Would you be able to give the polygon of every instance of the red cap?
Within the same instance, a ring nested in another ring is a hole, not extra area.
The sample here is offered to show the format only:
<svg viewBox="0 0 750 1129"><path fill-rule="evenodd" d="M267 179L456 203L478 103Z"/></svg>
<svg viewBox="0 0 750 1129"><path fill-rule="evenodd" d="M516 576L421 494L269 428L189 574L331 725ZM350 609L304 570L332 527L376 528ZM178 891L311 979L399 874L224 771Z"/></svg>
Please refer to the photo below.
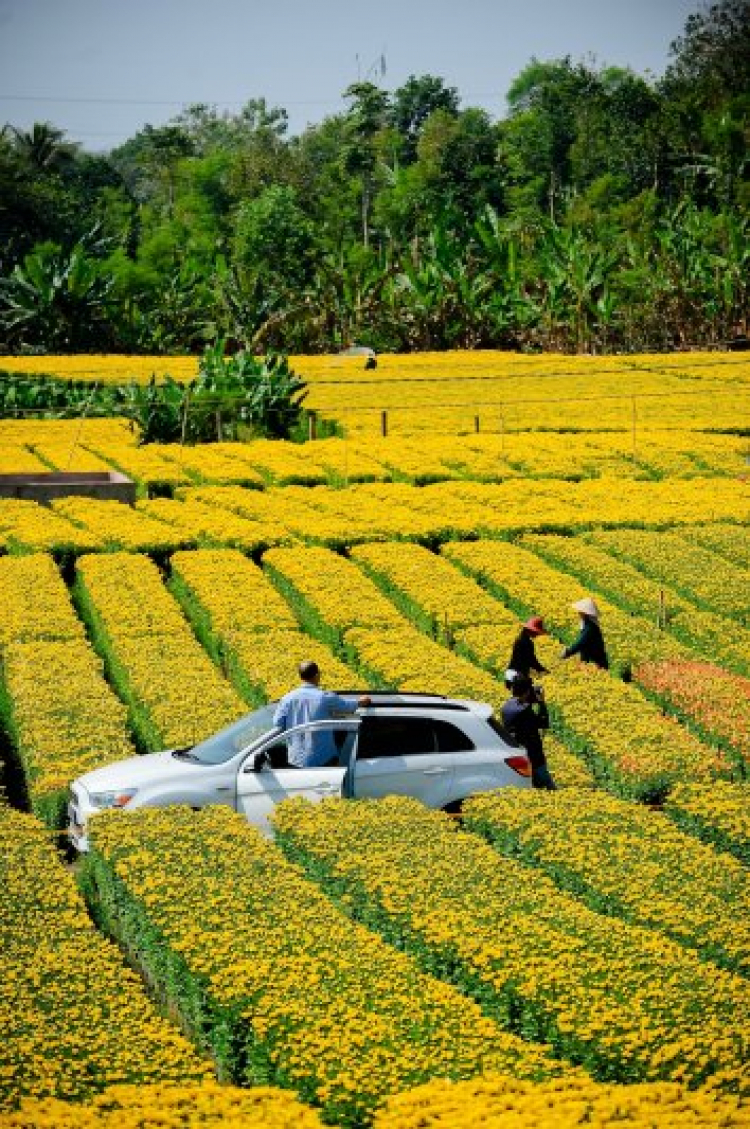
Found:
<svg viewBox="0 0 750 1129"><path fill-rule="evenodd" d="M544 625L543 620L540 616L534 616L527 621L523 626L534 635L544 635L548 634Z"/></svg>

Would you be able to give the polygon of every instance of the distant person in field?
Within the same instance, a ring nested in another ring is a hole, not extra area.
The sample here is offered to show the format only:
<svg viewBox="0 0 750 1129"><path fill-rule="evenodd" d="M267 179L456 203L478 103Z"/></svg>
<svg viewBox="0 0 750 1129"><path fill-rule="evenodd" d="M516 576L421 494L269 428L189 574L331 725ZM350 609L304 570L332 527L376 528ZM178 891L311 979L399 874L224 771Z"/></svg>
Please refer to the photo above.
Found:
<svg viewBox="0 0 750 1129"><path fill-rule="evenodd" d="M565 659L577 654L583 662L591 663L603 670L610 668L600 624L600 612L594 600L590 597L586 597L570 605L578 612L580 623L580 629L578 637L571 646L565 648L560 656Z"/></svg>
<svg viewBox="0 0 750 1129"><path fill-rule="evenodd" d="M549 718L542 686L535 686L527 675L516 675L511 684L512 697L502 706L502 718L504 726L517 741L526 749L532 769L532 786L537 789L556 790L556 786L547 764L541 732L549 728Z"/></svg>
<svg viewBox="0 0 750 1129"><path fill-rule="evenodd" d="M518 674L530 677L533 672L541 675L549 672L546 668L542 666L537 657L534 644L536 638L547 634L542 617L533 615L522 627L513 644L511 655L505 674L505 686L510 690L514 676Z"/></svg>
<svg viewBox="0 0 750 1129"><path fill-rule="evenodd" d="M359 706L369 706L372 700L368 697L346 698L320 688L321 675L318 665L312 661L303 661L298 668L302 685L288 693L281 699L274 714L273 724L283 731L311 722L329 720L354 713ZM323 730L292 735L288 742L288 758L291 766L300 768L324 766L337 759L338 754L332 730Z"/></svg>

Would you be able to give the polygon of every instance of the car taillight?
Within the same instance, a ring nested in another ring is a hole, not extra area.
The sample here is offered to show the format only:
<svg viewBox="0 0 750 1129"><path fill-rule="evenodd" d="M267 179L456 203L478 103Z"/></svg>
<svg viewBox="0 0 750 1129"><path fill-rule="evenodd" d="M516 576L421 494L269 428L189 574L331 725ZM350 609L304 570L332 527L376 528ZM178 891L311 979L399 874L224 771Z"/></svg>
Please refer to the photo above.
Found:
<svg viewBox="0 0 750 1129"><path fill-rule="evenodd" d="M530 777L532 773L531 765L529 760L526 756L518 755L505 758L505 763L514 771L518 774L525 777Z"/></svg>

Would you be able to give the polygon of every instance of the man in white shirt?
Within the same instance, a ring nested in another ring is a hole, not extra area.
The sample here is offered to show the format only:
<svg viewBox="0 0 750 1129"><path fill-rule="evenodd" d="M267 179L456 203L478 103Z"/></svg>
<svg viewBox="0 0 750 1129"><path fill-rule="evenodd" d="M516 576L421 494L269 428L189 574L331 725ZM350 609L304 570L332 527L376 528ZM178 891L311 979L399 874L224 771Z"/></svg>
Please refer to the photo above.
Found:
<svg viewBox="0 0 750 1129"><path fill-rule="evenodd" d="M322 721L353 714L357 708L371 705L371 699L367 696L362 696L357 699L343 697L320 688L321 674L318 666L313 660L300 663L299 672L302 683L298 688L285 695L279 703L273 718L274 725L284 731L315 721ZM288 757L290 765L301 768L326 765L337 758L338 752L335 745L333 731L328 728L291 735L288 744Z"/></svg>

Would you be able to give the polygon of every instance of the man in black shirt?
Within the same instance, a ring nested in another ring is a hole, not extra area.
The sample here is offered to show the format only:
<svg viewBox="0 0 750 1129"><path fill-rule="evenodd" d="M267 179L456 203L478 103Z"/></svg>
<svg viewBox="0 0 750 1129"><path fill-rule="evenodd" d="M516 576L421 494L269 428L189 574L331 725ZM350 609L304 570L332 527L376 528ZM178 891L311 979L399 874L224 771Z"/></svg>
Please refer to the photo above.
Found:
<svg viewBox="0 0 750 1129"><path fill-rule="evenodd" d="M532 787L555 791L556 787L548 767L542 741L541 730L549 729L549 718L542 687L534 687L529 677L517 674L512 683L512 697L502 706L502 717L504 725L512 735L527 750L532 770Z"/></svg>

